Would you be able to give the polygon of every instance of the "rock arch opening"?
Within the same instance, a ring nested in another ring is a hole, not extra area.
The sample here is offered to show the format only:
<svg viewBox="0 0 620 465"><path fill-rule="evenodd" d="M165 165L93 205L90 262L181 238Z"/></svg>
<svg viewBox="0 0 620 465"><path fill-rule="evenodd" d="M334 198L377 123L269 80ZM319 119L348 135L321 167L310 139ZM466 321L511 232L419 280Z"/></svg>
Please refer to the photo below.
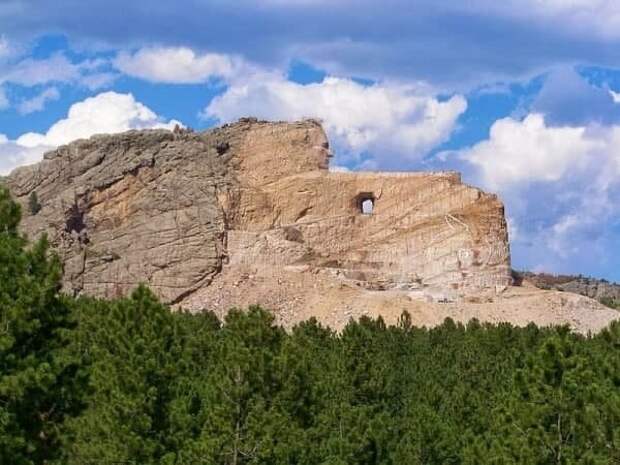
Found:
<svg viewBox="0 0 620 465"><path fill-rule="evenodd" d="M375 205L376 200L374 194L366 192L367 193L361 193L357 196L356 200L356 205L359 213L366 215L371 215L374 213Z"/></svg>

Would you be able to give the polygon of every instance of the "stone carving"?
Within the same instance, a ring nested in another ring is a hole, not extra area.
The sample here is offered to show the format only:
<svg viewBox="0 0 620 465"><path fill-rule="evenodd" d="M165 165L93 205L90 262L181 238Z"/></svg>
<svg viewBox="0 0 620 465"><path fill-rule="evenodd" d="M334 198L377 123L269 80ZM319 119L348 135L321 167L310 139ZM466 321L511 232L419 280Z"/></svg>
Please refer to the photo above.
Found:
<svg viewBox="0 0 620 465"><path fill-rule="evenodd" d="M66 290L104 296L117 296L145 281L166 301L174 303L210 282L225 264L276 266L299 265L326 269L369 288L442 289L464 293L510 284L509 249L502 204L496 197L461 183L458 173L362 173L330 172L328 142L320 125L312 120L293 124L248 120L199 134L185 131L135 131L77 141L47 154L40 164L16 170L7 181L21 203L35 192L42 210L24 220L23 229L32 236L45 231L61 253L66 269Z"/></svg>
<svg viewBox="0 0 620 465"><path fill-rule="evenodd" d="M6 181L17 200L25 206L34 191L41 209L24 217L22 228L31 237L45 232L61 256L65 269L65 290L72 293L111 297L125 294L140 283L147 283L164 301L188 307L225 310L225 306L258 303L272 306L288 323L308 316L299 307L310 303L308 292L342 287L344 293L384 292L381 299L419 299L447 304L487 293L494 295L511 284L509 244L503 206L498 197L462 183L457 172L355 173L329 171L330 146L321 125L313 119L292 123L269 123L249 118L204 132L152 130L134 131L79 140L46 154L42 163L15 170ZM298 298L295 290L306 286L304 299ZM225 289L245 289L241 295ZM394 311L408 308L399 304Z"/></svg>

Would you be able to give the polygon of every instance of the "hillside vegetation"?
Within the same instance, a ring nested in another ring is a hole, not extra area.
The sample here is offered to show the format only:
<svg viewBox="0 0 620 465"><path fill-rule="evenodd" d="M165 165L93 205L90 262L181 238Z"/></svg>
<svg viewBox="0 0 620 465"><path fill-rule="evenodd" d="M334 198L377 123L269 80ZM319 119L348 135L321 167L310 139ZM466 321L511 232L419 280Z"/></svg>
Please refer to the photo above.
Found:
<svg viewBox="0 0 620 465"><path fill-rule="evenodd" d="M111 301L60 295L61 268L44 240L28 245L17 231L21 211L4 190L0 192L0 464L41 464L472 464L618 464L620 459L620 326L617 322L593 337L578 336L564 327L549 328L482 325L474 321L465 326L449 321L431 330L413 327L406 313L395 327L365 317L349 324L338 334L310 319L287 332L275 325L271 314L255 306L246 311L232 310L222 322L209 312L194 314L171 311L142 286L128 297Z"/></svg>

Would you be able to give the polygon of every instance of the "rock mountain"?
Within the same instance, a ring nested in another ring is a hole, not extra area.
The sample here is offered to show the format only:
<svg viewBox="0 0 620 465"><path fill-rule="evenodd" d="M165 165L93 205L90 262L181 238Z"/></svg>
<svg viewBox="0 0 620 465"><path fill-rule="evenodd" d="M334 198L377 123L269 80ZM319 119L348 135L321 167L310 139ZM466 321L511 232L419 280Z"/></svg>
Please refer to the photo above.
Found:
<svg viewBox="0 0 620 465"><path fill-rule="evenodd" d="M620 302L620 284L616 283L612 283L605 280L583 276L565 275L555 275L542 273L520 272L513 272L513 276L517 282L528 282L542 289L552 289L580 294L598 300L607 300L613 302Z"/></svg>
<svg viewBox="0 0 620 465"><path fill-rule="evenodd" d="M407 309L417 324L436 324L447 316L464 321L474 317L488 321L567 323L582 331L599 329L619 315L582 296L566 299L557 292L512 288L507 228L500 199L461 182L458 172L353 173L329 171L330 146L321 125L313 119L295 123L273 123L247 119L200 133L179 129L134 131L79 140L46 154L42 163L15 170L6 181L14 196L26 207L34 191L41 208L24 218L22 228L31 237L46 232L65 264L65 291L107 297L121 296L140 283L147 283L165 302L195 310L206 308L223 313L230 307L258 303L273 309L281 323L289 325L313 315L336 328L360 314L381 315L391 321Z"/></svg>

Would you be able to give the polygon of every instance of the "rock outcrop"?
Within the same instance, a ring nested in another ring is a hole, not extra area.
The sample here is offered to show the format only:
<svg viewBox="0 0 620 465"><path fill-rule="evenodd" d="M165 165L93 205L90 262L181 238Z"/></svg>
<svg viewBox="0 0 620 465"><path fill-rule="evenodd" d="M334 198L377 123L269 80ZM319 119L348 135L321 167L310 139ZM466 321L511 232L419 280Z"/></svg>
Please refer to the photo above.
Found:
<svg viewBox="0 0 620 465"><path fill-rule="evenodd" d="M616 283L612 283L605 280L582 276L566 275L555 275L543 273L521 272L513 272L513 276L517 282L530 282L535 286L542 289L551 289L579 294L599 301L606 300L610 302L620 302L620 284Z"/></svg>
<svg viewBox="0 0 620 465"><path fill-rule="evenodd" d="M100 136L78 141L47 154L40 164L16 170L7 181L11 190L24 205L31 192L36 192L41 208L38 214L24 217L22 227L31 236L46 232L52 244L59 252L65 267L65 289L69 292L111 297L123 294L141 282L148 283L165 301L174 302L201 285L205 285L220 269L225 252L224 248L225 216L218 201L219 191L227 188L227 169L225 160L197 134L176 134L166 131L133 131L118 136Z"/></svg>
<svg viewBox="0 0 620 465"><path fill-rule="evenodd" d="M503 207L497 197L462 183L458 172L356 173L329 171L329 143L319 122L309 120L296 123L273 123L244 119L237 123L202 132L149 130L98 136L68 144L46 154L41 163L14 171L6 181L15 197L25 206L34 191L42 209L23 218L23 230L32 237L45 232L65 263L65 289L70 293L112 297L124 294L140 283L147 283L164 301L192 308L212 308L223 312L231 305L262 302L279 311L285 324L306 317L300 306L312 305L311 294L340 289L352 298L334 298L334 312L347 315L338 305L350 306L362 299L370 301L459 303L476 296L495 296L511 284L509 245ZM408 309L406 305L396 305L394 313Z"/></svg>

